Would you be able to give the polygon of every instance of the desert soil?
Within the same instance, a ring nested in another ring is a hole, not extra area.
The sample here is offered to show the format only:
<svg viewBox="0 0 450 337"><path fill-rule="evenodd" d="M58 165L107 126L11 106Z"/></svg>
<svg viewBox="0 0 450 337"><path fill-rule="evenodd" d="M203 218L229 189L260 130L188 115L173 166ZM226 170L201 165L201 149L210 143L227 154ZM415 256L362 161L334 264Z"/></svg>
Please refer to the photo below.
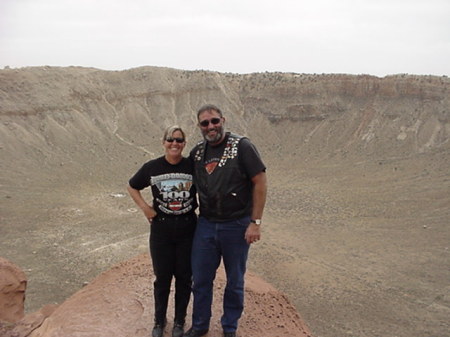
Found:
<svg viewBox="0 0 450 337"><path fill-rule="evenodd" d="M430 174L426 168L433 164L424 159L420 167L404 159L389 163L371 162L352 167L314 166L314 170L304 167L292 174L281 175L270 171L271 183L267 211L264 217L264 239L252 247L248 268L286 294L316 336L357 336L446 337L449 330L449 269L450 249L447 224L442 220L449 219L448 177L445 172ZM147 251L148 230L146 222L125 193L124 187L78 186L76 196L59 187L45 190L33 184L31 179L25 189L10 190L3 203L3 226L1 254L9 258L24 269L29 278L26 304L27 312L32 312L49 303L61 303L102 271L123 260ZM26 195L26 207L22 201ZM423 179L429 183L424 187Z"/></svg>

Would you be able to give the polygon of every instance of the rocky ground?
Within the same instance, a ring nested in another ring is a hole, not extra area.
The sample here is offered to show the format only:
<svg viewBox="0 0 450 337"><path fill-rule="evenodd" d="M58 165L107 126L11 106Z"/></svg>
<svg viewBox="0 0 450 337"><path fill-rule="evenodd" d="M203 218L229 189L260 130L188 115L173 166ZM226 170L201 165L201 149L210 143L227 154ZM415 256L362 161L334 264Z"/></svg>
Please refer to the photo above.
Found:
<svg viewBox="0 0 450 337"><path fill-rule="evenodd" d="M148 254L142 254L116 265L100 275L60 305L47 305L38 311L28 315L14 324L3 324L0 320L0 336L5 337L52 337L69 336L73 337L92 336L100 337L123 336L147 337L151 335L153 312L152 282L153 278L151 262ZM311 337L311 333L295 309L285 296L260 278L248 272L246 289L246 309L242 316L238 336L257 337L285 336L300 337ZM212 322L207 337L219 337L223 336L220 320L223 308L219 300L212 305ZM220 267L215 283L214 298L221 298L225 286L225 271ZM166 330L168 335L172 328L174 308L173 297L170 297ZM4 293L0 292L0 307L3 303ZM8 273L1 267L5 264L0 261L0 271ZM189 317L192 309L190 305L188 311ZM4 283L0 280L0 290Z"/></svg>

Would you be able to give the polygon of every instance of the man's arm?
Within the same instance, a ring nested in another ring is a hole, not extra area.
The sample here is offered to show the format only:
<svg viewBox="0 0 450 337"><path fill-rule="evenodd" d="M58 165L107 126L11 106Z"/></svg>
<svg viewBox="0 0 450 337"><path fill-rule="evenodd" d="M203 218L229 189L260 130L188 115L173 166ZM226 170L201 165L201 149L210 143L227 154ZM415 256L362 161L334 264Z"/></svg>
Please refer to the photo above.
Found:
<svg viewBox="0 0 450 337"><path fill-rule="evenodd" d="M254 186L253 193L253 204L252 219L261 219L262 217L265 204L266 200L267 188L267 178L265 172L261 172L253 177L252 180Z"/></svg>
<svg viewBox="0 0 450 337"><path fill-rule="evenodd" d="M252 219L261 219L262 217L265 204L266 200L267 188L267 180L266 173L263 171L256 175L251 179L253 184L253 200ZM253 223L248 226L245 236L246 241L250 244L257 241L261 238L261 231L260 226Z"/></svg>

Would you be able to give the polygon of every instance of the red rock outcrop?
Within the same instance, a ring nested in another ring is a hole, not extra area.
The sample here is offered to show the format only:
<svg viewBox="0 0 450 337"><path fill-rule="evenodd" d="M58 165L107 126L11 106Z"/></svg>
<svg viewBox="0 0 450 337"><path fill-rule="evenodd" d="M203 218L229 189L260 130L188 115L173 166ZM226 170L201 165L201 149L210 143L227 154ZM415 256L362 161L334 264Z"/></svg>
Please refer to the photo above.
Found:
<svg viewBox="0 0 450 337"><path fill-rule="evenodd" d="M29 337L30 333L41 326L45 319L51 315L58 306L54 304L50 304L43 307L39 310L31 314L27 314L24 318L17 322L13 324L6 324L0 322L0 337Z"/></svg>
<svg viewBox="0 0 450 337"><path fill-rule="evenodd" d="M26 274L18 267L9 261L1 257L0 258L0 321L4 321L13 323L18 321L24 317L24 310L25 292L27 284Z"/></svg>
<svg viewBox="0 0 450 337"><path fill-rule="evenodd" d="M151 334L153 315L153 294L152 283L153 279L151 263L148 255L144 254L124 262L101 274L89 284L68 299L58 307L52 306L45 307L36 313L28 315L13 327L2 333L8 337L75 337L90 336L103 337L125 336L134 337L147 336ZM246 282L246 304L245 311L241 319L238 336L255 337L276 336L305 337L312 335L295 309L284 295L255 275L248 272ZM208 337L217 337L222 336L222 330L220 324L220 317L222 309L222 295L225 285L225 278L224 273L221 268L218 273L215 285L212 324ZM170 331L173 318L173 304L171 299L169 306L167 331ZM189 316L186 328L190 323Z"/></svg>

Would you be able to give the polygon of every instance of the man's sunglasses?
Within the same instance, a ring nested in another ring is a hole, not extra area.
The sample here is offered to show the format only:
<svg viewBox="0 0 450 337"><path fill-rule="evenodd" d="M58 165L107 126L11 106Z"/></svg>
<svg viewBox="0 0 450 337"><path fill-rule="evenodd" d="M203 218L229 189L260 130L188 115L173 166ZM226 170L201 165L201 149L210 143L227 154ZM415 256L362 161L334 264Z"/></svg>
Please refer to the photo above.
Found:
<svg viewBox="0 0 450 337"><path fill-rule="evenodd" d="M213 118L210 120L204 120L199 123L202 127L207 127L210 123L216 125L220 123L221 119L219 118Z"/></svg>
<svg viewBox="0 0 450 337"><path fill-rule="evenodd" d="M164 140L170 143L174 142L175 141L177 143L184 143L185 141L185 139L183 138L167 138Z"/></svg>

